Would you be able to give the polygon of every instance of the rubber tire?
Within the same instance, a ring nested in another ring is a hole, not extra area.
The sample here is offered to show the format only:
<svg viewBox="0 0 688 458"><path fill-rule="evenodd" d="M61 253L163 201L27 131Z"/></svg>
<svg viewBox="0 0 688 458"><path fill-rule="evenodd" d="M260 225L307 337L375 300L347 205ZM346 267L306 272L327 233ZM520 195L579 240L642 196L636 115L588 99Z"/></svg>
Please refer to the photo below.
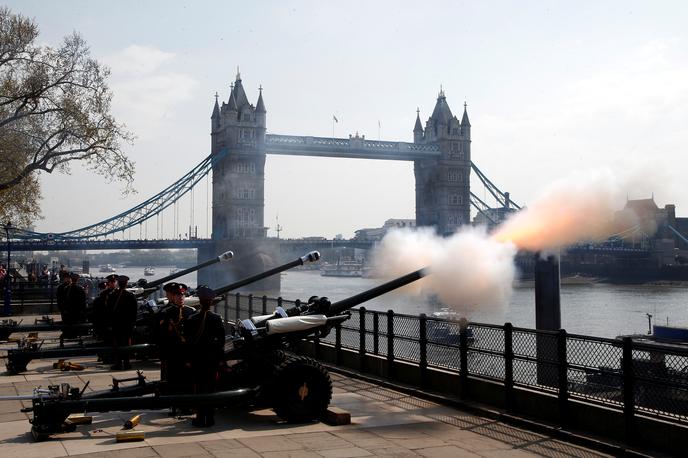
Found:
<svg viewBox="0 0 688 458"><path fill-rule="evenodd" d="M332 383L327 370L314 360L304 357L288 357L279 367L276 375L273 396L273 409L278 416L289 423L302 423L322 419L329 405L332 395Z"/></svg>

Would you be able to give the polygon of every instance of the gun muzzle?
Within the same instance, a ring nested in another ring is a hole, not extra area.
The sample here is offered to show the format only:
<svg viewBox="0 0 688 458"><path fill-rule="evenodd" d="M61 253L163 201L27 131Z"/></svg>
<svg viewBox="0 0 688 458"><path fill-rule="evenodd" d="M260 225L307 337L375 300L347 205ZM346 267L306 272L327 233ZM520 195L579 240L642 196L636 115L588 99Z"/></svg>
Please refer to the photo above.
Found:
<svg viewBox="0 0 688 458"><path fill-rule="evenodd" d="M319 260L320 258L320 254L318 251L314 250L306 254L300 258L302 262L302 264L304 264L308 262L315 262Z"/></svg>
<svg viewBox="0 0 688 458"><path fill-rule="evenodd" d="M218 261L220 262L224 262L228 261L234 257L234 253L231 251L227 251L218 256Z"/></svg>

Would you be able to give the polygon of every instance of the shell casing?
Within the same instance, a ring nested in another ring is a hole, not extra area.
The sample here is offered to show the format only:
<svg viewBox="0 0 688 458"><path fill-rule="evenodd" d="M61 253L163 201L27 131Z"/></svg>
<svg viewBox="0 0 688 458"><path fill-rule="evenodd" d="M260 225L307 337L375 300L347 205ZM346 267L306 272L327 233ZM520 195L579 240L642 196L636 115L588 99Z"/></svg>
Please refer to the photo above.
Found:
<svg viewBox="0 0 688 458"><path fill-rule="evenodd" d="M126 442L143 441L145 438L145 433L142 431L130 430L128 431L123 431L116 433L116 442Z"/></svg>
<svg viewBox="0 0 688 458"><path fill-rule="evenodd" d="M124 425L124 429L131 429L138 425L140 421L141 416L142 415L138 414L125 421Z"/></svg>

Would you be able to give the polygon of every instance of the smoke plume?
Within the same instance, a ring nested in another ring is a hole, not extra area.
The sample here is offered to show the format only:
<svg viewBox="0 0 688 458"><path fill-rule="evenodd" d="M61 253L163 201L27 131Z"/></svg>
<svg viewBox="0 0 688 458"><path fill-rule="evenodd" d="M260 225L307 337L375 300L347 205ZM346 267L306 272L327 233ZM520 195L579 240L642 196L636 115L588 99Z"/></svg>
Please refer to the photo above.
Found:
<svg viewBox="0 0 688 458"><path fill-rule="evenodd" d="M494 240L505 242L510 241L520 249L535 251L553 249L570 245L581 241L602 240L623 229L622 225L633 225L636 221L632 219L622 224L615 217L615 211L620 209L624 195L619 181L610 171L602 170L584 174L576 173L567 178L555 182L546 188L541 196L525 209L511 217L498 228L493 235Z"/></svg>
<svg viewBox="0 0 688 458"><path fill-rule="evenodd" d="M397 277L424 267L430 267L430 275L406 287L406 293L434 294L444 303L459 312L468 314L477 308L503 308L509 303L515 272L513 259L518 250L540 251L544 252L566 247L581 241L597 241L606 239L612 235L639 228L648 235L654 233L654 215L638 215L629 210L620 211L629 190L644 196L650 193L647 177L652 175L657 183L657 175L648 173L648 167L624 175L608 170L600 170L584 173L575 173L548 186L539 198L521 211L515 214L488 235L483 228L464 227L449 238L438 237L431 229L393 230L386 235L377 250L377 270L386 277Z"/></svg>
<svg viewBox="0 0 688 458"><path fill-rule="evenodd" d="M508 303L515 274L513 259L516 252L515 246L508 242L499 242L489 237L483 228L466 227L446 239L439 236L430 228L420 228L416 230L401 229L390 231L384 238L378 248L375 256L377 269L383 276L390 278L398 277L424 267L429 267L430 275L405 287L404 292L425 295L435 295L445 304L460 312L467 313L478 307L504 308Z"/></svg>

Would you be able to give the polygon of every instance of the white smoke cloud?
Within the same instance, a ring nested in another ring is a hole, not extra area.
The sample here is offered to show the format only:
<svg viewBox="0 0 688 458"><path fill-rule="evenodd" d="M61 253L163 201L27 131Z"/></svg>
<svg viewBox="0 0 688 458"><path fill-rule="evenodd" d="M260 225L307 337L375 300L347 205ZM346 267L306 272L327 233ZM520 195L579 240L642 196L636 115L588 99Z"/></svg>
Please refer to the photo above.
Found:
<svg viewBox="0 0 688 458"><path fill-rule="evenodd" d="M377 269L384 277L395 278L424 267L429 267L430 274L424 278L405 287L402 291L407 293L421 295L435 295L442 303L451 307L456 311L469 316L472 310L489 308L502 310L509 303L515 272L513 261L517 249L510 243L500 243L489 237L483 228L466 227L447 238L439 237L432 229L420 228L415 230L401 229L390 231L376 249L375 257Z"/></svg>

